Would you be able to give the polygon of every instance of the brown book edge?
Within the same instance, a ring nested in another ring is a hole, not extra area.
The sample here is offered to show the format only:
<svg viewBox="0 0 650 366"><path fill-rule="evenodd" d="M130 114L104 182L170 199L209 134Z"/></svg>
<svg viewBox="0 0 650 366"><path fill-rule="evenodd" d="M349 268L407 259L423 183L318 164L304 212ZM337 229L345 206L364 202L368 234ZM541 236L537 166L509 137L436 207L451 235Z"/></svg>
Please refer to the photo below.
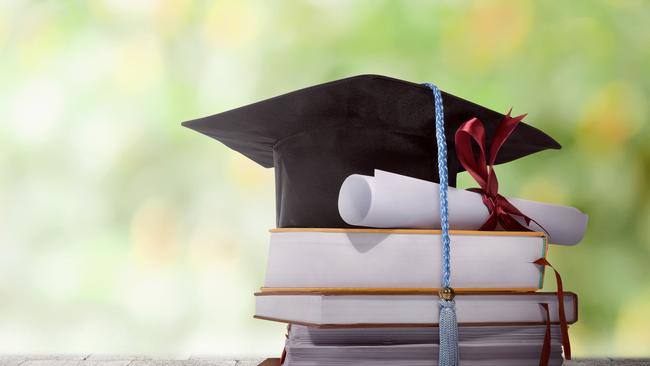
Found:
<svg viewBox="0 0 650 366"><path fill-rule="evenodd" d="M379 323L334 324L323 324L307 323L254 315L253 318L277 322L302 325L319 328L349 328L372 327L437 327L437 324L433 323L398 324L398 323ZM547 323L541 322L492 322L490 323L459 323L459 325L468 326L498 326L521 325L544 325ZM514 292L502 292L498 293L469 293L464 295L478 296L476 295L532 295L536 294L543 295L555 295L557 292L512 293ZM564 296L573 298L575 319L572 321L568 321L568 324L573 324L577 322L579 318L578 296L574 293L569 291L565 291ZM263 296L278 295L269 293L255 293L255 296ZM338 296L331 294L317 294L327 296ZM301 293L300 295L317 295L311 294ZM414 295L424 295L421 292ZM559 322L553 322L550 324L559 324ZM359 294L362 295L370 295L368 294ZM285 293L280 295L288 295Z"/></svg>
<svg viewBox="0 0 650 366"><path fill-rule="evenodd" d="M289 324L293 324L322 329L362 328L437 328L439 324L435 323L360 323L338 324L321 324L297 321L263 316L254 315L253 318L263 320ZM461 322L460 321L459 326L542 326L547 324L544 322L489 322L483 323ZM559 325L559 322L551 322L552 325ZM577 320L576 321L568 322L568 324L574 324Z"/></svg>
<svg viewBox="0 0 650 366"><path fill-rule="evenodd" d="M385 291L388 289L367 289L361 288L362 291L351 291L355 289L351 288L339 293L328 291L323 292L313 291L264 291L254 293L254 296L292 295L311 295L334 296L357 295L391 295L395 294L404 295L438 295L438 289L396 289L400 292ZM458 294L474 296L487 295L554 295L557 293L553 291L531 291L527 292L519 291L475 291L473 292L455 292ZM571 291L564 291L565 296L574 296L577 302L577 295Z"/></svg>
<svg viewBox="0 0 650 366"><path fill-rule="evenodd" d="M334 233L369 233L392 234L440 234L441 230L423 229L387 229L365 228L273 228L268 231L272 233L293 232L311 232ZM452 235L468 235L491 236L521 236L546 237L545 232L523 231L519 232L513 231L489 231L467 230L451 230L448 232Z"/></svg>
<svg viewBox="0 0 650 366"><path fill-rule="evenodd" d="M290 287L286 288L274 287L262 287L259 292L255 293L255 296L274 295L438 295L439 288L352 288L340 287L332 288L328 287L312 288L297 288ZM454 288L455 294L478 294L528 294L537 292L538 288Z"/></svg>
<svg viewBox="0 0 650 366"><path fill-rule="evenodd" d="M258 366L279 366L281 365L280 360L279 358L267 358L267 359L262 362L263 363L258 364Z"/></svg>

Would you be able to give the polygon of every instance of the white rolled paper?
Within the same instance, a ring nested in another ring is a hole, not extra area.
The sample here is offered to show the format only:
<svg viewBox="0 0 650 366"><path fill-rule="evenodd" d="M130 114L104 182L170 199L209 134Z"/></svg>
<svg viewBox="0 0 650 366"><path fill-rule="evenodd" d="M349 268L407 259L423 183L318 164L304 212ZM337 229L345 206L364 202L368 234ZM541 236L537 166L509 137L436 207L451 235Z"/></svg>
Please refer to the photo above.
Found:
<svg viewBox="0 0 650 366"><path fill-rule="evenodd" d="M339 213L346 223L357 226L384 228L405 228L440 229L439 200L439 184L380 170L375 170L374 177L355 174L346 178L340 189L338 203ZM507 198L511 203L526 215L539 223L531 222L529 228L534 231L546 231L550 244L575 245L583 238L588 219L587 215L572 207L549 204L514 198ZM451 230L477 230L488 219L489 214L480 194L450 187L448 192L449 200L449 221ZM522 219L516 218L524 225Z"/></svg>

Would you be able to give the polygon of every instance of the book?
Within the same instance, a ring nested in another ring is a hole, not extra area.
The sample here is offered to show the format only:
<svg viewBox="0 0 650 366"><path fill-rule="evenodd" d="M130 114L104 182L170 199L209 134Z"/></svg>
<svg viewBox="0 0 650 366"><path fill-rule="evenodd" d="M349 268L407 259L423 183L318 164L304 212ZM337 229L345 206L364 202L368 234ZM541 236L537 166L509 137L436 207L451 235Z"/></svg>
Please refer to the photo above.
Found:
<svg viewBox="0 0 650 366"><path fill-rule="evenodd" d="M319 327L355 327L374 326L381 327L404 326L434 326L438 324L439 310L438 295L368 295L364 294L330 295L310 293L294 294L263 292L255 295L255 317L268 320ZM516 324L543 325L547 323L545 313L539 304L546 303L549 308L550 322L554 324L559 322L557 297L555 293L542 293L538 293L460 294L455 297L456 305L456 315L460 325L509 325ZM564 301L567 323L573 323L578 320L577 297L574 293L564 292Z"/></svg>
<svg viewBox="0 0 650 366"><path fill-rule="evenodd" d="M269 252L264 287L275 291L303 289L348 289L363 288L386 289L438 289L441 284L441 249L440 230L376 229L273 229L270 235ZM457 292L472 291L512 291L529 292L542 288L544 268L531 262L546 256L547 244L545 233L536 232L509 232L451 231L452 250L451 255L451 280Z"/></svg>
<svg viewBox="0 0 650 366"><path fill-rule="evenodd" d="M421 366L434 364L438 357L438 330L434 328L411 328L407 327L385 328L346 328L326 329L312 328L291 324L285 346L286 356L284 365L290 366L315 365L384 365ZM459 328L459 353L461 365L538 365L547 327L536 325L512 325L510 326L487 326L475 327L467 326ZM561 333L557 326L551 326L549 365L562 365Z"/></svg>

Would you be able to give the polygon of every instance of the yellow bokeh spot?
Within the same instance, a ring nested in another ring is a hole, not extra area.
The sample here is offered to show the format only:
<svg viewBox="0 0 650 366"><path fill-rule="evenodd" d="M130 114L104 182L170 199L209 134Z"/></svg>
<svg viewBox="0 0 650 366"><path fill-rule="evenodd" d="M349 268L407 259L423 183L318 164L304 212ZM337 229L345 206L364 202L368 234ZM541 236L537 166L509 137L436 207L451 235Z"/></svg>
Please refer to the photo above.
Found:
<svg viewBox="0 0 650 366"><path fill-rule="evenodd" d="M228 157L228 171L227 176L234 181L237 186L245 187L241 189L254 189L263 187L273 183L274 177L274 169L267 169L259 165L248 158L236 152L229 152Z"/></svg>
<svg viewBox="0 0 650 366"><path fill-rule="evenodd" d="M517 197L528 199L541 202L546 202L560 204L565 203L567 196L564 185L544 177L538 177L540 178L531 179L526 182L520 190Z"/></svg>
<svg viewBox="0 0 650 366"><path fill-rule="evenodd" d="M647 310L650 309L650 291L647 290L632 298L626 299L619 316L616 326L615 334L616 354L628 357L636 357L647 356L648 348L650 344L650 312Z"/></svg>
<svg viewBox="0 0 650 366"><path fill-rule="evenodd" d="M177 222L174 210L165 201L158 199L151 199L142 203L136 210L131 221L131 242L133 254L138 263L153 267L163 267L173 263L178 259L179 251L176 238L177 234Z"/></svg>
<svg viewBox="0 0 650 366"><path fill-rule="evenodd" d="M470 7L465 17L455 25L446 29L442 39L446 54L455 54L454 60L471 67L481 69L494 64L514 54L526 40L533 21L533 14L529 1L475 1Z"/></svg>
<svg viewBox="0 0 650 366"><path fill-rule="evenodd" d="M257 13L258 9L247 6L245 2L239 2L233 1L229 2L217 1L208 9L205 21L204 36L207 40L216 45L236 48L250 43L255 40L259 30L261 20Z"/></svg>
<svg viewBox="0 0 650 366"><path fill-rule="evenodd" d="M236 250L236 242L235 238L228 236L226 230L222 228L208 228L199 226L192 234L188 243L188 258L193 268L201 269L206 268L222 268L226 267L232 269L234 268L239 258L239 254Z"/></svg>
<svg viewBox="0 0 650 366"><path fill-rule="evenodd" d="M161 1L155 13L155 18L158 30L168 35L177 33L184 28L182 27L189 21L193 6L193 2L190 0L164 0L166 1Z"/></svg>
<svg viewBox="0 0 650 366"><path fill-rule="evenodd" d="M151 87L156 83L160 81L160 75L164 74L163 70L164 64L161 47L158 39L152 35L144 33L132 38L126 41L124 45L117 49L115 66L114 71L114 79L122 91L129 92L140 92L146 90Z"/></svg>
<svg viewBox="0 0 650 366"><path fill-rule="evenodd" d="M607 153L614 149L624 148L623 144L639 130L645 118L645 99L642 93L635 86L623 81L616 81L608 84L597 91L585 107L577 135L579 146L590 153Z"/></svg>
<svg viewBox="0 0 650 366"><path fill-rule="evenodd" d="M0 48L4 47L9 35L9 24L8 26L9 21L4 13L0 13Z"/></svg>
<svg viewBox="0 0 650 366"><path fill-rule="evenodd" d="M54 16L50 12L44 11L34 16L34 18L24 24L21 24L22 32L18 34L18 43L15 47L16 52L19 56L22 66L34 71L41 67L48 68L52 66L52 60L61 55L65 45L63 44L64 34L63 30L58 25Z"/></svg>

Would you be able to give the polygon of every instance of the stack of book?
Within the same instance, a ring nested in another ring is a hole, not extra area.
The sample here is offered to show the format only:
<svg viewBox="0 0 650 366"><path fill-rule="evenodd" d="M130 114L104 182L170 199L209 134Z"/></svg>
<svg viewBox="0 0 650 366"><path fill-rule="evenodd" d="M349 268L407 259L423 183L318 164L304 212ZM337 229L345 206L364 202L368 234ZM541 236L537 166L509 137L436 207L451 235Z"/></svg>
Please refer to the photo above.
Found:
<svg viewBox="0 0 650 366"><path fill-rule="evenodd" d="M283 365L432 365L437 361L440 273L441 260L440 233L434 230L382 229L272 229L264 287L256 295L256 318L290 324L283 359ZM563 336L560 327L560 310L557 293L535 292L542 288L545 269L543 265L533 263L546 257L548 250L546 234L537 232L451 231L452 245L451 263L459 331L459 352L462 365L537 365L544 353L550 365L562 365ZM564 291L564 316L568 324L577 321L577 295Z"/></svg>
<svg viewBox="0 0 650 366"><path fill-rule="evenodd" d="M438 357L439 290L442 286L441 269L451 270L451 281L444 281L443 299L455 293L455 309L459 327L459 352L461 364L502 365L561 364L563 354L570 356L567 325L577 320L577 297L562 291L559 276L557 293L540 293L546 265L547 236L552 243L572 245L580 241L588 218L575 209L504 197L498 194L498 181L491 167L548 149L560 149L559 143L541 131L523 122L524 115L511 117L437 89L432 83L420 84L379 75L360 75L305 88L218 114L188 121L182 124L211 137L265 167L275 169L277 229L272 230L265 283L256 297L256 317L290 324L283 360L285 365L433 365ZM451 231L450 257L443 261L440 232L426 229L449 227L453 229L482 229L487 231ZM481 187L469 190L447 189L445 181L455 187L457 173L467 171ZM443 333L443 345L449 341L450 362L457 362L453 331ZM446 319L454 330L451 302L444 302Z"/></svg>

